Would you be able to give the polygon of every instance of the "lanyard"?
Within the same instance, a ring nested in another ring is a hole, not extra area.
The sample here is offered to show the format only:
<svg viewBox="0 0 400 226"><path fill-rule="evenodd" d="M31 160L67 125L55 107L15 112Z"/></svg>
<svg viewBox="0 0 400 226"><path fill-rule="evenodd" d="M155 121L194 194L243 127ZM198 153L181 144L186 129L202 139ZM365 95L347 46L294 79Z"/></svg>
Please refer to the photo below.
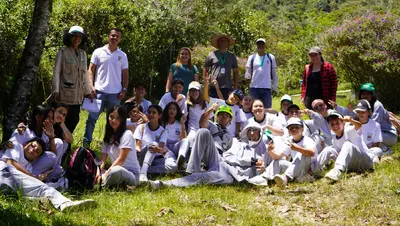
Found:
<svg viewBox="0 0 400 226"><path fill-rule="evenodd" d="M224 58L221 57L221 54L219 50L218 51L220 61L223 66L225 65L227 52L224 53Z"/></svg>
<svg viewBox="0 0 400 226"><path fill-rule="evenodd" d="M265 53L263 57L262 55L262 59L260 55L260 62L261 60L260 65L261 69L262 68L264 63L265 57Z"/></svg>

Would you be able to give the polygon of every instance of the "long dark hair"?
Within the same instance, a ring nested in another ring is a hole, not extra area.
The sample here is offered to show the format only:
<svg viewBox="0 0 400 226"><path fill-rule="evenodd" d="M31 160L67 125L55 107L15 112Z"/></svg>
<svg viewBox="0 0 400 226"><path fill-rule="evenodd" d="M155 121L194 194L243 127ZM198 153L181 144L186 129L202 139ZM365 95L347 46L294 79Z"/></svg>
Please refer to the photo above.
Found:
<svg viewBox="0 0 400 226"><path fill-rule="evenodd" d="M149 106L147 111L149 111L149 109L153 108L157 111L159 115L162 115L163 111L161 107L160 106L156 104L153 104ZM159 125L161 125L162 121L160 118L158 121Z"/></svg>
<svg viewBox="0 0 400 226"><path fill-rule="evenodd" d="M166 125L168 125L169 115L169 108L171 105L175 105L176 109L177 109L177 113L175 117L175 120L180 121L180 120L182 116L183 115L181 110L179 106L176 102L171 102L167 104L162 113L162 123L161 123L164 128L165 128Z"/></svg>
<svg viewBox="0 0 400 226"><path fill-rule="evenodd" d="M36 116L38 116L42 117L42 121L47 117L50 111L53 111L52 107L46 104L41 104L36 106L35 106L32 111L28 128L36 134L36 127L39 122L37 121Z"/></svg>
<svg viewBox="0 0 400 226"><path fill-rule="evenodd" d="M120 139L123 135L126 130L127 111L125 107L120 105L116 105L107 112L107 116L109 116L112 112L116 111L120 120L120 126L117 131L114 131L109 122L108 118L105 120L107 121L106 126L105 136L104 137L103 142L109 145L114 144L119 145L120 141Z"/></svg>

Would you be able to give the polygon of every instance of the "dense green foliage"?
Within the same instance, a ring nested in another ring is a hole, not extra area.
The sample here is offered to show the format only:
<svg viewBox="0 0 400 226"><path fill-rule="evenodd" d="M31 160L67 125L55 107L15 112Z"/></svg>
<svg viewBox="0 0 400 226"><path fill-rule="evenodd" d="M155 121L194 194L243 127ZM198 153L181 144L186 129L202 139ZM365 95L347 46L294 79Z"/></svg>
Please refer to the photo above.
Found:
<svg viewBox="0 0 400 226"><path fill-rule="evenodd" d="M55 55L59 48L63 47L62 40L63 35L72 25L81 25L88 35L88 43L83 47L90 56L94 49L106 44L108 30L113 27L121 27L124 32L120 48L128 54L130 72L130 87L138 81L145 82L153 90L150 99L158 99L163 93L169 67L175 61L178 49L187 46L194 48L194 61L200 70L207 54L211 50L209 40L214 33L229 33L236 39L238 43L231 49L239 58L240 64L243 68L247 58L255 49L254 40L263 36L268 42L267 50L277 57L280 92L298 93L301 76L304 66L308 62L307 51L313 45L328 45L320 36L333 27L341 26L348 21L368 13L380 14L390 12L393 18L399 17L399 1L383 0L294 0L287 1L277 0L223 0L219 1L209 0L161 0L157 1L137 0L55 0L49 33L38 74L38 78L32 99L33 104L43 101L50 92L50 84ZM13 76L24 46L24 41L28 31L34 2L30 0L6 0L0 2L0 49L2 53L0 57L0 116L4 110L10 95L12 84L15 80ZM335 62L340 80L349 79L351 72L341 62L346 61L343 54L332 55L328 54L326 60ZM370 71L369 67L362 67L359 72ZM242 68L240 75L244 81ZM396 48L393 44L387 48ZM373 63L374 70L379 70ZM327 52L332 53L333 47ZM360 51L353 54L364 53Z"/></svg>

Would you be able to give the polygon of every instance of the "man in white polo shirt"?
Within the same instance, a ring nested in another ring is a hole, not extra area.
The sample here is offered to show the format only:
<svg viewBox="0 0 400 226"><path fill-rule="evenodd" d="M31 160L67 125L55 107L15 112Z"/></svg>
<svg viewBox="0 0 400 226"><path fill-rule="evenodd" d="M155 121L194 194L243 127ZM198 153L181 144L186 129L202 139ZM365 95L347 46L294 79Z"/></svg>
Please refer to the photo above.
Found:
<svg viewBox="0 0 400 226"><path fill-rule="evenodd" d="M120 104L120 100L124 98L127 90L129 80L128 73L128 60L126 54L118 48L118 45L121 40L122 32L119 28L112 28L108 36L108 44L100 48L96 49L93 53L89 67L88 73L89 79L89 83L91 87L91 98L102 99L101 109L106 109L106 112L115 105ZM83 139L85 147L89 147L92 140L92 136L97 119L102 111L98 112L90 112L86 124L85 134ZM94 80L94 86L92 85Z"/></svg>
<svg viewBox="0 0 400 226"><path fill-rule="evenodd" d="M271 90L272 88L276 93L278 90L277 86L278 84L278 78L276 74L276 61L274 55L270 54L265 51L266 45L265 39L260 38L256 41L257 49L257 53L250 56L248 59L246 66L247 71L245 75L246 79L250 79L251 81L249 89L249 93L254 99L258 99L262 100L265 108L271 108L272 103Z"/></svg>

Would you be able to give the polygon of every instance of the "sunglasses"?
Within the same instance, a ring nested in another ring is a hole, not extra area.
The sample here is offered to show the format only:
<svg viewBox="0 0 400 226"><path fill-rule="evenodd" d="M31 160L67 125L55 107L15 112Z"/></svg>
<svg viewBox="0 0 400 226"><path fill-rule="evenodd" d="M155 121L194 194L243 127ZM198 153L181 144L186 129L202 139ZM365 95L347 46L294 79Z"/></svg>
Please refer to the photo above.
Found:
<svg viewBox="0 0 400 226"><path fill-rule="evenodd" d="M321 111L323 108L323 104L319 104L315 106L312 108L316 111Z"/></svg>

